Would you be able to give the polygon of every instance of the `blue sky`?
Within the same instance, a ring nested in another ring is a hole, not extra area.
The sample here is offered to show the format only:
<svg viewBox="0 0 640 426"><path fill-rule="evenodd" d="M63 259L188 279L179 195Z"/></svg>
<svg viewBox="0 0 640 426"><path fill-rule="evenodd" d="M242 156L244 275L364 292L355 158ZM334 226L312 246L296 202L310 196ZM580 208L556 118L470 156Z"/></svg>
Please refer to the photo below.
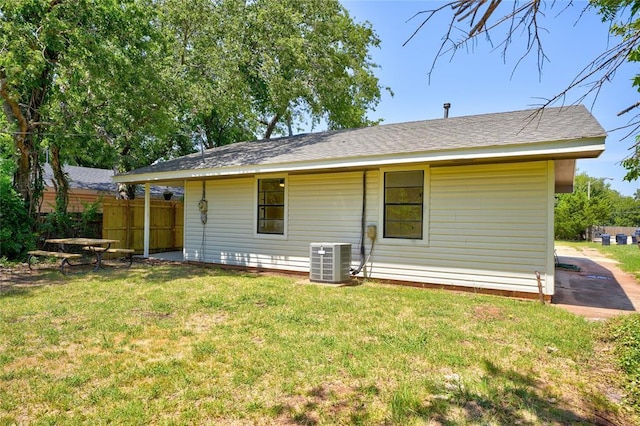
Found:
<svg viewBox="0 0 640 426"><path fill-rule="evenodd" d="M448 24L448 17L444 13L422 29L406 46L402 46L422 21L420 16L410 19L418 12L435 8L444 2L432 1L340 0L357 23L369 20L381 41L381 47L371 51L373 61L381 67L375 71L381 85L390 87L395 95L383 94L381 104L368 116L373 119L382 118L385 124L443 117L443 103L451 102L450 116L458 116L534 108L565 89L577 74L597 56L615 43L609 37L608 28L593 11L579 17L586 1L575 1L576 7L561 13L558 1L552 10L548 1L541 32L543 47L548 59L539 75L535 51L514 69L523 52L522 45L523 39L515 40L504 59L501 49L493 47L483 39L467 51L459 50L452 59L448 56L440 58L430 80L428 74ZM595 99L593 95L583 101L608 133L605 152L598 159L578 160L578 169L598 178L611 177L610 186L624 195L633 195L640 186L640 181L622 182L625 171L619 163L627 154L633 138L622 139L628 132L612 130L626 125L634 114L617 117L617 113L640 100L640 95L631 85L631 79L638 71L636 67L626 63ZM566 98L566 105L575 102L585 91L578 88ZM501 41L503 32L494 32L492 36L495 42Z"/></svg>

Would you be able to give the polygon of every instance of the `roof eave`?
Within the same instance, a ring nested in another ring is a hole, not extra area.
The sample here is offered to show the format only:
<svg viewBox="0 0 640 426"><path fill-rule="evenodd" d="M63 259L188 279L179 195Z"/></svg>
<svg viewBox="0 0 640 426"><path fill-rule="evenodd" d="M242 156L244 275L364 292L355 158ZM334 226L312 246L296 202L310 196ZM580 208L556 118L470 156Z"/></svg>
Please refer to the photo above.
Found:
<svg viewBox="0 0 640 426"><path fill-rule="evenodd" d="M383 166L415 163L444 164L448 163L501 162L512 160L517 161L530 161L558 159L596 158L605 150L605 136L584 139L510 145L497 145L488 147L405 153L317 160L282 163L262 164L222 167L165 171L118 175L113 177L113 181L119 183L134 183L178 181L273 173L288 173L302 171L317 171L331 169L365 168L375 166Z"/></svg>

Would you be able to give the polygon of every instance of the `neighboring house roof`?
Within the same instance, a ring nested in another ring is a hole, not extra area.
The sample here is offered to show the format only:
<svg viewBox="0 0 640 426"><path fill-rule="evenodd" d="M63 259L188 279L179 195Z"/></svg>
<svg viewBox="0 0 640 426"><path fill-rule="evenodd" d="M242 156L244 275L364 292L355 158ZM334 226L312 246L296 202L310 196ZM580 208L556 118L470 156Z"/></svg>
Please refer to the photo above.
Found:
<svg viewBox="0 0 640 426"><path fill-rule="evenodd" d="M115 177L117 182L135 182L172 179L183 179L251 173L282 172L288 171L420 162L457 161L504 158L570 159L596 157L604 150L605 131L585 107L580 105L545 109L541 112L535 109L520 111L438 119L300 135L274 139L237 143L207 150L138 169Z"/></svg>
<svg viewBox="0 0 640 426"><path fill-rule="evenodd" d="M115 192L116 187L111 178L115 175L113 170L66 165L63 170L68 174L70 188L75 189L87 189L105 192ZM51 165L46 163L43 168L43 177L47 186L52 186L51 182L54 178L53 171Z"/></svg>
<svg viewBox="0 0 640 426"><path fill-rule="evenodd" d="M68 176L70 189L85 189L116 194L117 186L113 183L114 170L75 166L65 165L64 170ZM55 179L52 168L49 163L45 163L43 167L43 177L45 186L53 186L51 181ZM161 186L151 186L151 194L155 196L161 196L166 188ZM171 187L169 188L176 197L183 196L183 188L179 187ZM137 192L144 193L143 188Z"/></svg>

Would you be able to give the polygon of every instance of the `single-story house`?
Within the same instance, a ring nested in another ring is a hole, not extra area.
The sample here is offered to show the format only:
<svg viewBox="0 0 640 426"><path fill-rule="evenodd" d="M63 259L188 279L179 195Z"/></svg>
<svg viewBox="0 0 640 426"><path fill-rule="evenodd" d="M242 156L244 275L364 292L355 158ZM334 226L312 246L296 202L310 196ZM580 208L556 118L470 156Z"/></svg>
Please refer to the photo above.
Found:
<svg viewBox="0 0 640 426"><path fill-rule="evenodd" d="M69 199L68 212L81 212L85 210L85 205L96 202L102 199L112 198L116 198L117 192L117 186L113 181L114 171L110 169L105 169L77 166L66 165L62 168L67 175L69 180ZM56 189L55 191L53 169L49 163L43 164L43 177L44 189L40 213L49 213L55 210ZM167 187L151 186L151 197L156 198L162 198ZM182 187L176 188L169 188L175 197L182 197Z"/></svg>
<svg viewBox="0 0 640 426"><path fill-rule="evenodd" d="M232 144L170 160L114 177L114 181L150 185L184 185L184 260L263 269L309 272L315 248L324 255L324 247L344 251L338 243L351 243L351 266L359 275L413 285L433 285L537 298L539 279L546 298L554 294L554 194L572 191L576 158L597 158L604 150L606 132L583 105L446 118L335 131Z"/></svg>

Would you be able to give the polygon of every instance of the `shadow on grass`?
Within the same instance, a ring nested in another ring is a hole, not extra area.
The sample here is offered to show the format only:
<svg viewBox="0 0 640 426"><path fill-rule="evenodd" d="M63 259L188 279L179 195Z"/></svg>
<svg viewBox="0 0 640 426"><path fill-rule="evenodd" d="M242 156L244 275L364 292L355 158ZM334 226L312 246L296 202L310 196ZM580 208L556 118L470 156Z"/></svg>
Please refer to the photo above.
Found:
<svg viewBox="0 0 640 426"><path fill-rule="evenodd" d="M127 279L140 280L157 283L167 283L177 279L184 279L215 276L226 277L259 278L261 274L244 271L227 270L216 267L204 265L193 265L176 262L156 261L135 261L130 268L116 260L106 260L104 264L104 268L98 271L93 271L93 265L73 268L65 275L60 272L58 263L31 270L26 265L19 265L12 268L3 268L0 272L0 297L28 297L32 290L45 286L66 285L71 285L79 280L85 281L94 279L103 281Z"/></svg>
<svg viewBox="0 0 640 426"><path fill-rule="evenodd" d="M456 374L447 375L442 381L435 381L428 385L431 396L425 399L421 395L423 391L401 386L393 392L389 401L390 413L389 424L405 424L422 423L447 425L464 424L514 424L527 425L550 424L589 424L604 425L625 424L617 421L615 414L610 414L611 420L607 419L608 415L588 401L582 401L583 407L572 407L570 401L583 399L582 395L569 395L559 400L535 377L512 370L503 369L486 359L483 366L484 373L479 384L475 385L475 389L469 389L462 379ZM353 389L356 395L347 393L338 394L332 393L333 398L328 398L314 390L306 396L291 397L287 403L274 407L273 412L278 419L292 424L313 425L322 423L320 411L330 418L336 415L341 419L349 418L352 424L369 424L368 399L367 394L372 394L361 389Z"/></svg>
<svg viewBox="0 0 640 426"><path fill-rule="evenodd" d="M491 361L484 360L484 374L476 390L468 389L456 375L448 376L439 387L440 393L426 403L417 404L413 407L404 407L397 420L406 421L414 415L419 418L435 421L439 424L450 424L483 422L507 424L615 424L595 412L591 404L585 403L584 410L569 407L565 401L559 400L536 378L513 370L502 369ZM585 410L588 414L583 414Z"/></svg>

